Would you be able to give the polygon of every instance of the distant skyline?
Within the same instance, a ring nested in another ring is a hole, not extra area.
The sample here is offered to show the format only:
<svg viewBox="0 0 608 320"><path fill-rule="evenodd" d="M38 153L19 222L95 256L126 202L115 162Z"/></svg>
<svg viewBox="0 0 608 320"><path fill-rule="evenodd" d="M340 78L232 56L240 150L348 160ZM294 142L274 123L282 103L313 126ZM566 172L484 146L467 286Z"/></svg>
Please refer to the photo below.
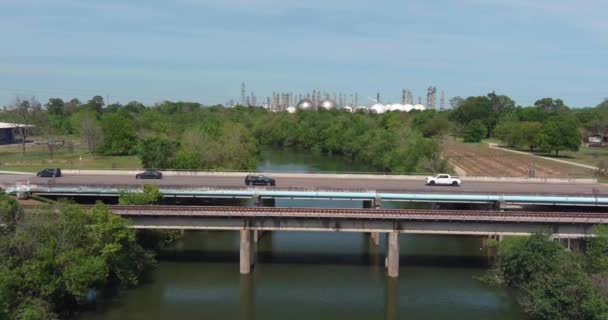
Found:
<svg viewBox="0 0 608 320"><path fill-rule="evenodd" d="M543 97L561 98L571 107L593 107L608 97L608 18L608 1L602 0L437 0L433 1L295 0L175 0L171 1L151 0L0 0L0 105L11 104L17 95L35 95L43 104L51 97L88 99L94 95L109 96L111 102L141 101L147 104L164 100L194 101L209 104L222 104L231 99L239 100L241 82L246 82L248 95L253 90L261 103L272 91L302 93L320 89L330 92L359 93L359 102L379 92L385 102L400 102L402 89L407 88L425 101L426 89L431 85L445 91L446 97L484 95L492 91L512 97L518 104L526 106Z"/></svg>

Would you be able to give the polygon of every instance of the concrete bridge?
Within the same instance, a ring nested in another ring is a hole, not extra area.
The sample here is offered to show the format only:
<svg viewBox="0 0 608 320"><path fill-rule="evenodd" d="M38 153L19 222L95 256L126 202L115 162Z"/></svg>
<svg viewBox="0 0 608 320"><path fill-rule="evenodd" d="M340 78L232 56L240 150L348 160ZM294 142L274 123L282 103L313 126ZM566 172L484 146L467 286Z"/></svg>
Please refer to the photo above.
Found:
<svg viewBox="0 0 608 320"><path fill-rule="evenodd" d="M419 210L389 209L322 209L318 208L230 207L145 206L110 206L113 212L130 220L131 226L138 229L221 230L231 230L240 232L240 272L248 275L254 262L255 244L261 232L276 231L305 231L362 232L369 233L374 244L379 244L381 234L385 234L388 239L388 250L386 256L387 273L391 277L397 277L399 268L399 237L401 233L489 236L499 239L506 235L527 235L540 232L546 233L557 239L573 239L591 236L593 226L608 223L608 213L563 212L491 211Z"/></svg>

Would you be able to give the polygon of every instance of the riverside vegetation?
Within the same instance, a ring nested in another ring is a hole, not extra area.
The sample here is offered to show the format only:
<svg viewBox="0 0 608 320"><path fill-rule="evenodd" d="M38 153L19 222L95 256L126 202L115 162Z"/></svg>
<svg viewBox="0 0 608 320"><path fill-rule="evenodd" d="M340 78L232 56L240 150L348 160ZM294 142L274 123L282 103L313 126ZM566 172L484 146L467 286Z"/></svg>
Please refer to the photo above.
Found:
<svg viewBox="0 0 608 320"><path fill-rule="evenodd" d="M484 277L485 281L496 284L506 285L519 289L519 299L526 312L535 319L603 320L608 318L608 226L596 226L594 230L595 236L584 240L587 248L584 253L567 250L563 245L551 239L549 235L538 234L527 237L509 237L498 244L498 258L495 268Z"/></svg>
<svg viewBox="0 0 608 320"><path fill-rule="evenodd" d="M126 220L112 213L107 206L99 203L88 211L75 204L61 203L57 206L44 206L32 211L24 211L13 197L0 194L0 224L5 224L0 229L0 319L47 320L69 317L83 305L96 291L108 286L128 287L137 285L142 274L155 265L154 251L178 238L181 234L176 231L135 230L128 228ZM161 198L160 190L154 185L144 185L142 192L120 192L119 203L125 205L144 205L160 203Z"/></svg>
<svg viewBox="0 0 608 320"><path fill-rule="evenodd" d="M206 107L198 103L166 101L147 107L135 100L126 104L115 103L105 106L102 97L96 96L84 104L76 98L66 102L58 98L51 98L44 106L34 98L20 99L0 113L0 120L35 125L31 132L23 131L27 138L40 140L49 160L63 155L72 164L82 158L81 150L75 150L73 142L79 140L86 157L99 157L98 163L102 166L110 166L103 159L111 159L113 168L118 163L132 167L219 170L253 170L259 161L260 148L267 146L290 147L342 156L346 159L366 163L376 171L402 173L451 171L450 165L442 157L442 136L449 134L461 138L466 142L478 142L486 138L498 138L508 146L553 153L557 156L562 151L577 151L583 137L591 135L608 136L608 100L593 108L569 108L561 99L543 98L530 107L517 106L508 96L491 93L486 96L451 99L454 109L440 112L429 110L422 112L373 114L349 113L337 110L327 111L300 111L294 114L272 112L256 107L224 108L220 106ZM27 159L26 146L22 145L23 160ZM14 166L21 169L18 158L10 157L15 162ZM35 161L45 161L38 154Z"/></svg>
<svg viewBox="0 0 608 320"><path fill-rule="evenodd" d="M66 203L51 207L44 207L31 211L24 211L14 199L6 195L0 195L0 223L5 224L0 229L0 319L27 319L46 320L70 317L97 290L111 284L126 287L136 285L141 274L155 263L152 252L145 249L138 243L138 236L135 230L128 228L125 220L115 215L104 205L98 204L90 210L86 210L77 205Z"/></svg>

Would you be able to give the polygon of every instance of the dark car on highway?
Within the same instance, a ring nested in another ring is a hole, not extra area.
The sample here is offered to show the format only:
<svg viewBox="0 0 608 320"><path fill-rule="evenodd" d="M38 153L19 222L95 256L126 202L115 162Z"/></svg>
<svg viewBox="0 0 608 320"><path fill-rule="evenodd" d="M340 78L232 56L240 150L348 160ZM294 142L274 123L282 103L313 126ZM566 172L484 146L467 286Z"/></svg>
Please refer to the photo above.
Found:
<svg viewBox="0 0 608 320"><path fill-rule="evenodd" d="M40 177L60 177L62 176L61 169L57 168L45 168L45 169L37 173L37 176Z"/></svg>
<svg viewBox="0 0 608 320"><path fill-rule="evenodd" d="M276 184L275 179L272 178L267 176L261 175L247 175L245 179L245 184L248 185L258 185L275 186Z"/></svg>
<svg viewBox="0 0 608 320"><path fill-rule="evenodd" d="M151 170L147 170L144 172L136 174L136 179L162 179L162 173L158 171Z"/></svg>

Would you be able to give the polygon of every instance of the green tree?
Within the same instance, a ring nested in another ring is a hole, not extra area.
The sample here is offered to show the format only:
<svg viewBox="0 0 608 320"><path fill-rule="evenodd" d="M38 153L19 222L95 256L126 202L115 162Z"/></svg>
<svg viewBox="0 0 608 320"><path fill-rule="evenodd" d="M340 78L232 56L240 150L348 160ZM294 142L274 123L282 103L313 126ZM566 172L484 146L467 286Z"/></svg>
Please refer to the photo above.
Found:
<svg viewBox="0 0 608 320"><path fill-rule="evenodd" d="M527 146L530 151L534 151L538 146L536 138L542 129L542 124L538 122L523 122L520 124L521 136L521 144Z"/></svg>
<svg viewBox="0 0 608 320"><path fill-rule="evenodd" d="M593 274L598 273L604 273L608 272L608 226L604 225L598 225L593 228L593 232L594 236L587 239L587 249L585 254L586 258L586 267L589 272Z"/></svg>
<svg viewBox="0 0 608 320"><path fill-rule="evenodd" d="M546 98L545 98L538 100L534 103L535 107L536 107L545 111L553 113L566 111L569 109L561 99Z"/></svg>
<svg viewBox="0 0 608 320"><path fill-rule="evenodd" d="M475 120L468 124L464 131L464 142L479 142L484 138L486 137L487 131L486 126L479 120Z"/></svg>
<svg viewBox="0 0 608 320"><path fill-rule="evenodd" d="M173 167L175 151L178 147L176 142L165 139L155 137L153 138L148 138L141 140L137 149L137 153L141 160L144 167L149 168L165 169Z"/></svg>
<svg viewBox="0 0 608 320"><path fill-rule="evenodd" d="M559 151L564 150L578 151L581 141L581 135L576 122L572 117L556 117L551 119L543 125L543 127L538 134L542 136L537 141L543 150L554 151L556 156L559 156Z"/></svg>
<svg viewBox="0 0 608 320"><path fill-rule="evenodd" d="M64 106L65 104L63 100L59 98L50 98L46 105L45 105L48 112L52 115L62 115L63 113Z"/></svg>
<svg viewBox="0 0 608 320"><path fill-rule="evenodd" d="M103 109L102 109L105 104L102 96L97 95L97 96L92 97L84 106L86 108L96 112L97 114L101 113Z"/></svg>
<svg viewBox="0 0 608 320"><path fill-rule="evenodd" d="M124 114L120 113L110 113L102 117L101 125L104 139L101 149L102 152L107 155L126 155L131 154L136 150L134 150L137 143L137 138L133 124L133 120Z"/></svg>
<svg viewBox="0 0 608 320"><path fill-rule="evenodd" d="M154 185L149 185L145 184L143 188L142 192L137 192L121 191L119 197L119 204L124 205L144 205L159 204L162 199L162 195L158 186Z"/></svg>
<svg viewBox="0 0 608 320"><path fill-rule="evenodd" d="M0 235L0 316L4 319L56 319L56 311L63 317L69 317L82 301L88 290L101 288L108 283L116 283L126 286L137 284L139 275L153 264L152 256L138 244L135 231L127 226L126 221L113 213L104 205L98 204L87 213L78 205L61 204L53 207L42 207L36 210L22 212L16 222L14 228ZM0 201L2 210L21 212L20 208L15 209L14 204L3 197Z"/></svg>
<svg viewBox="0 0 608 320"><path fill-rule="evenodd" d="M521 123L517 122L500 122L496 127L494 132L494 136L504 142L507 146L512 147L516 147L522 145L523 141L523 136L521 128Z"/></svg>

